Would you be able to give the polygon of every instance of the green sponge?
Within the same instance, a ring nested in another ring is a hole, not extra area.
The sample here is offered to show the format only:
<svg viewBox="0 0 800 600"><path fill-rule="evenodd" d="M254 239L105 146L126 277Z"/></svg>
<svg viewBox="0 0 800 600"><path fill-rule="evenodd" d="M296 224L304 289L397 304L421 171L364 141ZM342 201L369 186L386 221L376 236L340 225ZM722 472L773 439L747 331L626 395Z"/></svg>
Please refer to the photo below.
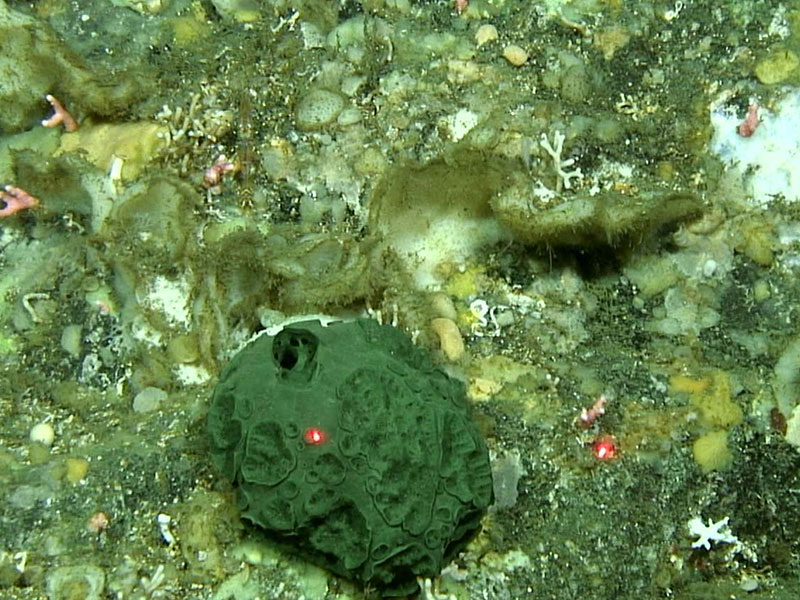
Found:
<svg viewBox="0 0 800 600"><path fill-rule="evenodd" d="M395 328L363 319L322 325L317 320L294 323L273 336L261 335L237 354L221 374L208 416L212 455L215 465L235 484L242 516L268 533L281 546L340 575L380 589L385 596L411 594L416 588L416 576L435 577L479 528L481 518L494 497L487 448L469 414L463 385L432 365L427 355Z"/></svg>

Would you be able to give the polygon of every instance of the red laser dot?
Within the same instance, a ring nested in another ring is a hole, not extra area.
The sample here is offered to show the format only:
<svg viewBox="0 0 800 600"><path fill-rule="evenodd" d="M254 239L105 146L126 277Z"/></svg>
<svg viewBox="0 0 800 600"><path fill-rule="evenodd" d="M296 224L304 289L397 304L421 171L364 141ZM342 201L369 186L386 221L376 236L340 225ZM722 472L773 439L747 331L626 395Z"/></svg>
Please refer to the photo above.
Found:
<svg viewBox="0 0 800 600"><path fill-rule="evenodd" d="M601 460L611 460L617 458L618 449L616 442L612 436L604 435L597 439L592 444L592 451L596 459Z"/></svg>
<svg viewBox="0 0 800 600"><path fill-rule="evenodd" d="M310 428L305 430L304 435L304 439L306 443L314 445L319 445L325 441L326 437L323 431L319 429L315 428Z"/></svg>

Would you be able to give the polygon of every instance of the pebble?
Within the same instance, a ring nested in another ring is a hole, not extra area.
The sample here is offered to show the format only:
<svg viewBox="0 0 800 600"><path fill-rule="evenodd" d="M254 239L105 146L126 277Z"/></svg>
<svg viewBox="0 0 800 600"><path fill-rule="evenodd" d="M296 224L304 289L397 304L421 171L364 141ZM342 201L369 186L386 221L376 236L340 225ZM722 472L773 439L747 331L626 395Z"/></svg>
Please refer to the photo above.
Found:
<svg viewBox="0 0 800 600"><path fill-rule="evenodd" d="M79 564L81 565L59 567L47 574L46 580L47 592L50 599L57 599L80 598L84 600L98 600L102 597L105 586L105 573L102 568L88 564Z"/></svg>
<svg viewBox="0 0 800 600"><path fill-rule="evenodd" d="M62 332L61 339L61 348L74 358L78 358L80 355L82 344L82 329L80 325L76 324L66 325Z"/></svg>
<svg viewBox="0 0 800 600"><path fill-rule="evenodd" d="M324 89L314 89L299 101L295 113L297 125L300 129L307 130L319 129L334 122L345 107L345 102L342 96L334 92Z"/></svg>
<svg viewBox="0 0 800 600"><path fill-rule="evenodd" d="M133 402L133 408L134 412L141 413L151 412L159 409L160 405L168 399L168 394L162 389L154 387L145 387L135 395Z"/></svg>
<svg viewBox="0 0 800 600"><path fill-rule="evenodd" d="M795 74L800 64L800 59L797 54L789 50L781 49L777 49L769 52L755 67L755 76L762 84L772 85L784 82Z"/></svg>
<svg viewBox="0 0 800 600"><path fill-rule="evenodd" d="M448 318L436 318L431 321L431 326L433 330L438 336L441 348L446 358L451 362L455 362L461 359L465 352L465 346L460 332L455 322Z"/></svg>
<svg viewBox="0 0 800 600"><path fill-rule="evenodd" d="M430 302L431 308L437 317L443 317L454 321L457 317L457 311L449 295L443 292L435 292L431 295Z"/></svg>
<svg viewBox="0 0 800 600"><path fill-rule="evenodd" d="M479 48L488 43L498 39L498 32L495 26L490 24L483 24L476 30L474 38L477 46Z"/></svg>
<svg viewBox="0 0 800 600"><path fill-rule="evenodd" d="M31 428L29 435L31 442L42 444L44 446L49 447L53 444L55 433L53 427L48 423L43 423L38 424Z"/></svg>
<svg viewBox="0 0 800 600"><path fill-rule="evenodd" d="M506 46L503 51L503 56L511 65L519 67L527 63L528 55L524 49L517 45L512 44Z"/></svg>
<svg viewBox="0 0 800 600"><path fill-rule="evenodd" d="M89 463L86 459L74 457L69 457L65 460L66 471L65 475L68 482L72 484L76 484L83 480L87 474L89 469Z"/></svg>

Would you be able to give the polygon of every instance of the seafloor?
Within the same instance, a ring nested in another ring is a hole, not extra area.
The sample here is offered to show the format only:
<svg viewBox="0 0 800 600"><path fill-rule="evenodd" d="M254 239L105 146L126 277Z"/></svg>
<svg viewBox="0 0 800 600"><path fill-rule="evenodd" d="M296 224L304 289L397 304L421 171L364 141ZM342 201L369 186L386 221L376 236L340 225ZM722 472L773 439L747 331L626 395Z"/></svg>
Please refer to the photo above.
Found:
<svg viewBox="0 0 800 600"><path fill-rule="evenodd" d="M218 372L251 335L295 315L368 316L400 328L466 388L491 453L496 497L480 533L421 596L460 599L797 598L800 594L800 92L800 7L780 1L474 0L0 0L0 182L4 187L0 235L0 599L339 599L381 595L271 548L239 520L233 490L211 465L205 419ZM44 94L52 94L77 121L47 122L54 111Z"/></svg>

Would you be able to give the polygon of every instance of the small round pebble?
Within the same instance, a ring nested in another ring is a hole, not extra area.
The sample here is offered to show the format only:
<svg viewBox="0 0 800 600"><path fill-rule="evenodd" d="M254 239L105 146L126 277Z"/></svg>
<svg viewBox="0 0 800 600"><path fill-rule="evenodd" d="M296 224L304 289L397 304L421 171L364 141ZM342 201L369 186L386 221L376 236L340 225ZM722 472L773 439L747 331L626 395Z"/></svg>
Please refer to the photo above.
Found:
<svg viewBox="0 0 800 600"><path fill-rule="evenodd" d="M485 44L494 41L498 39L498 32L495 26L490 24L483 24L476 30L474 38L477 46L479 48Z"/></svg>
<svg viewBox="0 0 800 600"><path fill-rule="evenodd" d="M36 425L30 430L29 437L32 442L41 444L49 448L53 444L55 433L53 427L48 423L43 422Z"/></svg>
<svg viewBox="0 0 800 600"><path fill-rule="evenodd" d="M740 589L747 592L752 592L757 590L759 586L758 580L754 578L746 578L741 581L740 585Z"/></svg>
<svg viewBox="0 0 800 600"><path fill-rule="evenodd" d="M151 412L159 409L162 403L167 400L168 394L162 389L154 387L146 387L137 393L133 401L133 408L134 412L141 413Z"/></svg>
<svg viewBox="0 0 800 600"><path fill-rule="evenodd" d="M528 55L524 49L517 45L512 44L505 47L503 51L503 56L512 66L521 66L527 63Z"/></svg>
<svg viewBox="0 0 800 600"><path fill-rule="evenodd" d="M323 89L314 89L299 101L295 113L297 125L300 129L307 130L319 129L334 122L345 106L344 97L334 92Z"/></svg>

